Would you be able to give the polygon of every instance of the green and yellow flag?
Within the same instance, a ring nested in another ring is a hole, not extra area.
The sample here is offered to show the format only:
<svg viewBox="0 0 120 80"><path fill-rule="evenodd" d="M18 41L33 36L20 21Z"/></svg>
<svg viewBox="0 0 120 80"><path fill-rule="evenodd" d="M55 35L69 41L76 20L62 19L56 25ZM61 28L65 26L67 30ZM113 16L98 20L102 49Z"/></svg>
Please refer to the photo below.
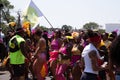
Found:
<svg viewBox="0 0 120 80"><path fill-rule="evenodd" d="M35 4L32 0L31 0L27 8L23 13L23 17L22 21L24 22L29 21L31 25L31 27L34 27L37 23L38 25L39 20L40 19L38 18L43 16L43 14L40 10Z"/></svg>

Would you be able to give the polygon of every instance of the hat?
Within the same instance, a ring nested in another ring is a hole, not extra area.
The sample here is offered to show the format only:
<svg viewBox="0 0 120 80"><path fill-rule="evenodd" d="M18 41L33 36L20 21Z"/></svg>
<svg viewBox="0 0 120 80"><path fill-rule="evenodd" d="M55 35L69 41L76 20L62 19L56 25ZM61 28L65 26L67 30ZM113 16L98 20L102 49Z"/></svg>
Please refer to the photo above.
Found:
<svg viewBox="0 0 120 80"><path fill-rule="evenodd" d="M30 22L27 21L23 23L22 27L25 29L30 28Z"/></svg>
<svg viewBox="0 0 120 80"><path fill-rule="evenodd" d="M73 38L75 38L79 36L79 33L77 32L73 32L72 35Z"/></svg>
<svg viewBox="0 0 120 80"><path fill-rule="evenodd" d="M73 37L71 36L66 36L67 39L73 39Z"/></svg>
<svg viewBox="0 0 120 80"><path fill-rule="evenodd" d="M16 23L14 22L9 22L9 26L14 27L16 26Z"/></svg>

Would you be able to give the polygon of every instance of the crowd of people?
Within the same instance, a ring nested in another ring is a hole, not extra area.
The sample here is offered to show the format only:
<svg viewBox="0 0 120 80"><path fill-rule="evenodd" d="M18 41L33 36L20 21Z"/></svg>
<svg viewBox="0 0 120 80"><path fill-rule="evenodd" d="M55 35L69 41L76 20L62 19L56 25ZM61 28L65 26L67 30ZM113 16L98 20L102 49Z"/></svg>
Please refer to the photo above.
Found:
<svg viewBox="0 0 120 80"><path fill-rule="evenodd" d="M43 30L39 27L37 27L33 30L30 29L30 23L27 23L22 25L22 27L10 30L7 32L7 36L2 33L2 29L0 29L0 54L1 62L5 65L7 69L10 73L10 80L26 80L29 78L28 75L30 72L32 76L32 80L45 80L46 76L53 76L51 80L120 80L120 50L120 35L117 35L117 32L114 31L110 33L103 32L105 33L99 33L98 31L88 30L72 31L56 29L48 30Z"/></svg>

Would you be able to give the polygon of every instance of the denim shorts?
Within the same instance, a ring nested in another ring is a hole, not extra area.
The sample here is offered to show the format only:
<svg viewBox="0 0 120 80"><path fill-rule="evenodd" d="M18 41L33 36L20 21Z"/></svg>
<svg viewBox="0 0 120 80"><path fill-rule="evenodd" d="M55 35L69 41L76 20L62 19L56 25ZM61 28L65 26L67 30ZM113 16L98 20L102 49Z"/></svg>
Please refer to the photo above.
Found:
<svg viewBox="0 0 120 80"><path fill-rule="evenodd" d="M83 72L81 77L80 80L98 80L97 75L92 73L84 72Z"/></svg>
<svg viewBox="0 0 120 80"><path fill-rule="evenodd" d="M118 71L116 71L115 76L115 80L120 80L120 72Z"/></svg>
<svg viewBox="0 0 120 80"><path fill-rule="evenodd" d="M120 75L115 75L115 80L120 80Z"/></svg>

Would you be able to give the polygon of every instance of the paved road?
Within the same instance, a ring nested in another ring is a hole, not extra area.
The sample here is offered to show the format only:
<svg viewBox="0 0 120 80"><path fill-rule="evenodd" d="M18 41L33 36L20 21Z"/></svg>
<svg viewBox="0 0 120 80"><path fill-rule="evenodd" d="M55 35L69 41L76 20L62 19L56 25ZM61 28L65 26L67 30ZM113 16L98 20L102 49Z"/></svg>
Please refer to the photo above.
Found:
<svg viewBox="0 0 120 80"><path fill-rule="evenodd" d="M4 70L6 71L1 71L0 69L0 80L9 80L10 79L10 75L8 71ZM46 80L51 80L51 78L50 77L46 77Z"/></svg>
<svg viewBox="0 0 120 80"><path fill-rule="evenodd" d="M1 67L1 61L0 63L0 80L9 80L10 78L10 74L6 69ZM51 80L51 78L50 77L46 77L46 79L44 80ZM29 77L31 76L30 74ZM31 80L31 79L30 78L30 80Z"/></svg>
<svg viewBox="0 0 120 80"><path fill-rule="evenodd" d="M10 74L6 69L1 67L1 61L0 63L0 80L9 80L10 78ZM44 80L51 80L51 77L46 77L46 79ZM29 78L31 76L29 73ZM30 78L30 80L31 80L31 79Z"/></svg>
<svg viewBox="0 0 120 80"><path fill-rule="evenodd" d="M7 70L3 70L0 65L0 80L9 80L10 78L10 74ZM46 79L44 80L51 80L51 78L50 77L46 77ZM108 76L107 79L108 80L110 80ZM30 77L30 75L28 76ZM30 80L31 80L32 79L30 79Z"/></svg>
<svg viewBox="0 0 120 80"><path fill-rule="evenodd" d="M9 78L10 75L8 71L0 71L0 80L9 80L10 76Z"/></svg>
<svg viewBox="0 0 120 80"><path fill-rule="evenodd" d="M10 78L10 73L5 69L0 66L0 80L9 80ZM51 80L51 78L50 77L46 77L46 79L44 80ZM29 73L29 79L31 75ZM30 78L29 80L31 80Z"/></svg>

